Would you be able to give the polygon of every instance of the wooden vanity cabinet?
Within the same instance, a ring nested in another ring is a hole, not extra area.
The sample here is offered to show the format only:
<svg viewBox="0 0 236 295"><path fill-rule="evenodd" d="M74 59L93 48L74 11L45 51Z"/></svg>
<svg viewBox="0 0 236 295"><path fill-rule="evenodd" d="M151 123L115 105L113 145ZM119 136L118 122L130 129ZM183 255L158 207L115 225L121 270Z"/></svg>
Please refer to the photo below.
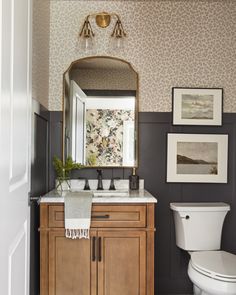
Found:
<svg viewBox="0 0 236 295"><path fill-rule="evenodd" d="M146 233L139 231L130 231L98 231L99 240L101 238L102 251L101 260L98 259L98 294L107 294L118 295L122 294L127 295L134 295L138 294L142 295L146 295Z"/></svg>
<svg viewBox="0 0 236 295"><path fill-rule="evenodd" d="M83 239L77 240L73 240L65 238L64 226L64 205L57 203L41 203L40 208L40 295L47 295L154 295L154 204L93 204L92 211L92 220L89 240Z"/></svg>
<svg viewBox="0 0 236 295"><path fill-rule="evenodd" d="M97 295L94 287L96 283L96 263L91 258L91 242L96 233L95 231L91 231L91 239L89 240L84 239L76 240L66 239L64 230L59 230L55 231L49 231L48 236L48 291L43 288L40 294L74 295L75 294L88 295L86 294Z"/></svg>

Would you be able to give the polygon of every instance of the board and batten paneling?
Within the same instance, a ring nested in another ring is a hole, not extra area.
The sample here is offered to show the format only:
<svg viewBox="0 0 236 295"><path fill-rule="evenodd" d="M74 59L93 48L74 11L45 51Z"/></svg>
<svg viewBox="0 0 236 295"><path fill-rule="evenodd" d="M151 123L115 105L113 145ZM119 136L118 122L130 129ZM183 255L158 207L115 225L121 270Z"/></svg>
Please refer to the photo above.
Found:
<svg viewBox="0 0 236 295"><path fill-rule="evenodd" d="M236 254L236 238L233 234L236 224L236 218L235 175L236 161L235 156L236 144L235 140L236 136L236 114L224 114L223 119L223 126L217 127L191 126L172 126L172 113L141 113L139 127L140 149L140 164L139 173L141 177L145 179L145 186L152 194L158 198L158 204L156 208L156 259L155 263L156 267L155 277L156 283L156 294L165 294L188 293L191 291L191 284L187 275L187 266L189 258L187 253L177 248L175 244L175 234L172 213L169 208L170 202L213 202L222 201L231 204L231 210L226 217L223 230L222 245L222 249ZM168 132L191 133L210 133L229 134L228 184L171 183L166 183L166 152L167 154L166 137Z"/></svg>
<svg viewBox="0 0 236 295"><path fill-rule="evenodd" d="M31 182L30 195L35 199L30 202L30 214L31 218L30 223L30 294L35 295L40 294L39 285L40 266L39 259L39 230L38 232L39 224L39 208L37 198L44 194L48 191L48 162L49 140L49 111L39 104L37 101L33 100L32 103L32 130L31 159Z"/></svg>

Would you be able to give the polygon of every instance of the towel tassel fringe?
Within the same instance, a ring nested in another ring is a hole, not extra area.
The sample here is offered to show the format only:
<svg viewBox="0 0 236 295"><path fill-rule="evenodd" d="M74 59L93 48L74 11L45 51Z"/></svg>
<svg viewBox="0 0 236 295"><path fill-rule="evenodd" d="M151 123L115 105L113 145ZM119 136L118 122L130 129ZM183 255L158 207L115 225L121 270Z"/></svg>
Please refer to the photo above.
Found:
<svg viewBox="0 0 236 295"><path fill-rule="evenodd" d="M89 229L67 229L66 228L65 233L66 238L75 239L83 239L81 238L89 239Z"/></svg>

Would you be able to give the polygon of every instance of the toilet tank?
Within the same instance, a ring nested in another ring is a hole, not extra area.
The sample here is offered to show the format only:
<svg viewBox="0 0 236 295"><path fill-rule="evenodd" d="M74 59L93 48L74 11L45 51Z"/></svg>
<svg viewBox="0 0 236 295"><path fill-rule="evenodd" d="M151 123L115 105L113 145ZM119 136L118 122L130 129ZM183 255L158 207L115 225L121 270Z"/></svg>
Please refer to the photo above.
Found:
<svg viewBox="0 0 236 295"><path fill-rule="evenodd" d="M169 207L173 210L175 227L176 241L177 246L184 250L191 251L214 250L219 250L221 245L222 229L225 217L227 213L230 209L229 205L225 203L171 203Z"/></svg>

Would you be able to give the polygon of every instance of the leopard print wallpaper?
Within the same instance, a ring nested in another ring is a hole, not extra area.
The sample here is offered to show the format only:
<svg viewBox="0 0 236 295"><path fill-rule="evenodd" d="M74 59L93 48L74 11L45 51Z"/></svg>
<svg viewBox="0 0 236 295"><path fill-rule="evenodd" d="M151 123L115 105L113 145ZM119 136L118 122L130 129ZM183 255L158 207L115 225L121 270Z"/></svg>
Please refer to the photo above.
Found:
<svg viewBox="0 0 236 295"><path fill-rule="evenodd" d="M57 111L62 109L62 76L72 61L88 55L79 50L77 39L79 31L86 15L95 12L105 11L118 13L128 34L126 45L122 52L114 52L109 49L109 40L113 25L105 29L98 29L92 21L92 25L96 35L96 50L89 55L106 55L118 57L129 61L139 74L140 82L140 111L153 112L171 112L171 89L176 86L191 87L222 87L224 91L224 112L236 112L236 1L215 1L207 0L191 1L187 0L177 1L90 1L52 0L50 4L50 45L49 68L49 97L48 104L49 110Z"/></svg>
<svg viewBox="0 0 236 295"><path fill-rule="evenodd" d="M33 7L32 11L33 21L32 28L33 26L32 37L32 97L36 100L40 102L44 107L48 107L49 78L49 49L50 27L50 0L33 0Z"/></svg>

